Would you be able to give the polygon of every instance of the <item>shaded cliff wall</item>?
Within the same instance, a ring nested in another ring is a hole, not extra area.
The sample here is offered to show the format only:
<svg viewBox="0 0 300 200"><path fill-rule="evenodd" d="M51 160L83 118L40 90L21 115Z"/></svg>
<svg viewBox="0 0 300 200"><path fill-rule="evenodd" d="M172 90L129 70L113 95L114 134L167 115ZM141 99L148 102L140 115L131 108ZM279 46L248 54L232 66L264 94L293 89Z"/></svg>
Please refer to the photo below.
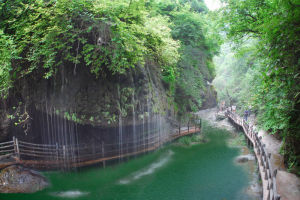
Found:
<svg viewBox="0 0 300 200"><path fill-rule="evenodd" d="M56 143L65 144L84 143L91 144L103 142L108 143L117 143L127 141L136 141L154 134L164 135L170 132L170 125L176 125L173 108L168 103L168 98L158 70L154 63L148 62L143 66L137 66L133 69L128 70L124 75L112 75L109 73L104 73L97 78L83 67L79 67L76 74L73 73L73 67L67 66L60 69L52 79L44 79L41 75L35 74L20 80L15 83L14 89L10 92L10 96L6 103L8 113L11 118L7 133L4 137L10 138L15 135L20 139L27 141L39 143Z"/></svg>
<svg viewBox="0 0 300 200"><path fill-rule="evenodd" d="M166 136L178 127L178 122L174 107L169 101L173 98L168 96L165 86L158 68L155 63L149 61L143 66L137 66L129 70L124 74L113 75L110 73L103 72L98 78L85 69L85 66L78 67L76 75L73 71L73 65L65 66L60 69L52 79L44 79L42 75L43 71L37 71L25 78L20 79L16 81L8 99L2 102L2 111L1 130L1 141L8 140L15 136L22 140L30 142L41 143L77 144L82 143L96 145L102 143L113 143L117 144L121 142L132 141L141 141L152 135ZM205 91L200 91L203 98L202 109L215 106L216 102L216 93L213 87L207 84Z"/></svg>

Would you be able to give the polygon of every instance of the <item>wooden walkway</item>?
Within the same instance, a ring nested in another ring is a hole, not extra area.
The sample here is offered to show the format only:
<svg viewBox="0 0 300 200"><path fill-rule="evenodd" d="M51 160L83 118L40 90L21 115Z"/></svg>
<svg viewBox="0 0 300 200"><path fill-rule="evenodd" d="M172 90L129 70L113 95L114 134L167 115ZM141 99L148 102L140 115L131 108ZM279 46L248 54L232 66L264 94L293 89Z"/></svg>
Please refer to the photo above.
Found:
<svg viewBox="0 0 300 200"><path fill-rule="evenodd" d="M95 164L102 163L105 168L106 161L107 161L125 158L137 155L157 149L164 144L172 141L178 138L200 132L200 128L194 127L189 128L189 129L172 134L164 138L159 137L158 135L146 138L143 140L128 143L118 144L104 144L103 142L96 147L93 148L85 145L75 145L43 144L38 144L21 141L14 137L12 141L0 143L0 169L15 164L20 164L28 167L32 167L42 169L48 169L73 168L86 166Z"/></svg>
<svg viewBox="0 0 300 200"><path fill-rule="evenodd" d="M249 126L249 124L242 118L235 113L234 113L229 110L226 111L226 116L235 124L243 128L243 130L247 138L251 143L257 159L259 170L263 186L263 200L280 200L280 196L278 193L276 185L276 179L277 169L272 169L272 165L271 164L270 159L272 155L265 150L265 146L261 141L262 137L258 137L258 133L254 131L253 126Z"/></svg>

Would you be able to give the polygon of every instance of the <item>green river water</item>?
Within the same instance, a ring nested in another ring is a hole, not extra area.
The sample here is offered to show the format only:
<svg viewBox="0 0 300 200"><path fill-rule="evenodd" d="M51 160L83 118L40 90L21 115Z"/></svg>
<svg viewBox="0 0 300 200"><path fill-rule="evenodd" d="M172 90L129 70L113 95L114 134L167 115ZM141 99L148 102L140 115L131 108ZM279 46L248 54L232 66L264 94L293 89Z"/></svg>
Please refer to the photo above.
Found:
<svg viewBox="0 0 300 200"><path fill-rule="evenodd" d="M187 146L174 145L170 144L159 150L139 157L120 164L109 166L105 168L97 167L82 169L75 172L47 172L43 174L50 179L51 187L40 192L32 194L0 194L0 200L58 200L65 199L88 200L244 200L255 199L245 193L245 189L249 186L251 177L246 168L240 165L235 164L234 159L239 153L241 149L228 147L227 141L231 136L224 130L207 128L203 131L209 139L209 142L202 144L198 144Z"/></svg>

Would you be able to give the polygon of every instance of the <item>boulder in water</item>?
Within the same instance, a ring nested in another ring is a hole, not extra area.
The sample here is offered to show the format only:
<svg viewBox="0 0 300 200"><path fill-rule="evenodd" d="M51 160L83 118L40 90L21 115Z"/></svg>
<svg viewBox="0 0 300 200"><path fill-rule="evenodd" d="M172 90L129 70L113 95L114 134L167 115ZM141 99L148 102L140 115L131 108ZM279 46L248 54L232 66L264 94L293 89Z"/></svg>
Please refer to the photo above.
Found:
<svg viewBox="0 0 300 200"><path fill-rule="evenodd" d="M226 117L225 112L218 112L217 114L216 112L215 119L218 121L220 121L225 119Z"/></svg>
<svg viewBox="0 0 300 200"><path fill-rule="evenodd" d="M12 165L1 170L0 175L0 193L32 193L43 189L47 187L49 184L45 177L40 174L39 172L29 169L23 167L18 165Z"/></svg>
<svg viewBox="0 0 300 200"><path fill-rule="evenodd" d="M236 158L236 162L240 163L244 163L250 161L250 160L254 160L255 159L254 155L249 154L247 155L243 155L239 156Z"/></svg>

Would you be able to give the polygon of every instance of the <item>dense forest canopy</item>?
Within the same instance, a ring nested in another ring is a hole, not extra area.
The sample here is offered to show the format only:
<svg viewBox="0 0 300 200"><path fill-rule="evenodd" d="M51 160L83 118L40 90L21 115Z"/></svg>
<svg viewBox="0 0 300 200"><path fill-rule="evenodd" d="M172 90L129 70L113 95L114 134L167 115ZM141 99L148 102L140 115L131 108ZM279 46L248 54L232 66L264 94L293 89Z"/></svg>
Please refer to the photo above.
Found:
<svg viewBox="0 0 300 200"><path fill-rule="evenodd" d="M297 166L297 161L299 165L300 123L300 79L299 75L300 69L300 1L296 0L253 0L249 1L235 0L223 0L224 7L218 12L219 16L219 23L222 29L222 33L227 37L226 43L222 48L221 54L216 60L218 68L217 72L220 76L215 80L215 84L218 90L220 98L239 106L241 112L250 108L257 113L259 122L263 128L280 137L283 138L282 153L286 155L287 162L290 168Z"/></svg>

